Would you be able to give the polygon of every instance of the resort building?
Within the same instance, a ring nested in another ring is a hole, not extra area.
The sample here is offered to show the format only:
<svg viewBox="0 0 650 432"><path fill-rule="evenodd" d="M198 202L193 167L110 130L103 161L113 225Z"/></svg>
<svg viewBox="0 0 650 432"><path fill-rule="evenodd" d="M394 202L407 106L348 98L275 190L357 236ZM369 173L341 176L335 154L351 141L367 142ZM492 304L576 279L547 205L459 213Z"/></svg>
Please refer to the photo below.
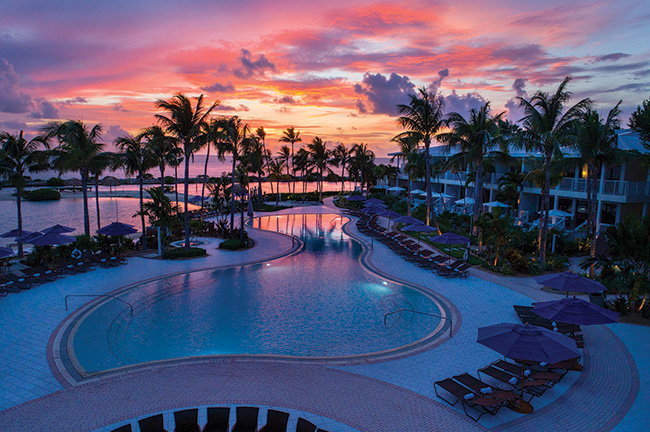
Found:
<svg viewBox="0 0 650 432"><path fill-rule="evenodd" d="M597 192L597 221L599 230L618 223L628 215L642 217L648 214L650 198L650 185L649 170L638 157L630 157L618 164L603 166L595 186ZM563 172L563 178L550 190L551 208L557 210L551 220L551 226L555 228L580 231L586 225L587 215L587 168L579 162L580 154L574 149L566 148L563 155L573 167ZM431 178L432 189L437 210L451 209L468 213L472 211L472 206L461 200L466 197L473 198L473 183L468 166L463 170L449 170ZM493 172L484 174L484 190L483 203L495 201L499 192L499 181L504 174L517 170L525 174L529 172L539 165L540 154L517 149L511 149L510 156L513 162L506 164L495 161ZM526 179L521 185L519 196L519 208L513 213L518 225L529 226L538 223L541 206L541 188ZM622 129L616 131L618 149L632 152L648 153L648 149L644 147L637 133L629 130ZM443 145L431 146L430 152L433 162L445 162L458 152ZM408 185L408 176L402 172L397 178L398 185L406 189ZM412 182L412 189L425 190L424 178ZM404 162L399 153L392 153L396 158L398 166L402 170ZM417 204L424 200L416 200ZM424 199L424 194L419 195Z"/></svg>

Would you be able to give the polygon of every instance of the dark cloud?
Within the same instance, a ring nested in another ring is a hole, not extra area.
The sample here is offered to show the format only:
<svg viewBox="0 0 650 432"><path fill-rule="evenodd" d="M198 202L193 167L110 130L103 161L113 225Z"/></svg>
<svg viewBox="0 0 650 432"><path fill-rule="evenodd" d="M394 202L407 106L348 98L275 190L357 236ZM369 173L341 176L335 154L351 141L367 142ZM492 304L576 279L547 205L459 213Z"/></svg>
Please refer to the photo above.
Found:
<svg viewBox="0 0 650 432"><path fill-rule="evenodd" d="M513 98L506 102L505 107L507 110L506 118L512 121L517 121L521 119L524 115L523 110L519 106L519 102L517 99ZM513 83L512 88L514 90L517 97L525 98L529 97L525 89L528 80L525 78L516 78Z"/></svg>
<svg viewBox="0 0 650 432"><path fill-rule="evenodd" d="M235 88L233 84L231 83L224 84L217 82L216 82L212 84L201 88L202 90L210 92L234 92Z"/></svg>
<svg viewBox="0 0 650 432"><path fill-rule="evenodd" d="M80 104L87 103L88 101L86 98L82 97L73 97L75 98L68 99L64 101L59 103L61 105L65 105Z"/></svg>
<svg viewBox="0 0 650 432"><path fill-rule="evenodd" d="M128 112L128 110L126 110L122 104L116 103L114 104L113 105L113 109L114 111L123 112Z"/></svg>
<svg viewBox="0 0 650 432"><path fill-rule="evenodd" d="M276 69L274 64L266 58L263 54L259 56L257 60L253 60L250 51L242 48L240 57L237 59L241 62L241 67L234 70L233 73L237 78L249 78L253 76L262 76L268 71L275 71Z"/></svg>
<svg viewBox="0 0 650 432"><path fill-rule="evenodd" d="M118 125L111 125L107 127L109 128L104 128L103 142L110 143L114 142L116 138L128 135L128 132L123 129Z"/></svg>
<svg viewBox="0 0 650 432"><path fill-rule="evenodd" d="M629 54L621 53L610 53L612 54L603 55L595 57L593 61L596 62L602 62L617 61L623 58L625 58L630 56Z"/></svg>
<svg viewBox="0 0 650 432"><path fill-rule="evenodd" d="M5 58L0 58L0 112L15 113L25 113L34 107L30 96L16 90L19 79L19 76L15 71L13 66Z"/></svg>
<svg viewBox="0 0 650 432"><path fill-rule="evenodd" d="M36 98L34 101L36 110L30 113L31 117L39 119L57 119L59 115L57 107L52 103L42 98Z"/></svg>
<svg viewBox="0 0 650 432"><path fill-rule="evenodd" d="M429 90L432 94L436 94L441 85L443 80L449 76L449 71L446 67L445 69L438 71L438 78L434 79L430 85Z"/></svg>
<svg viewBox="0 0 650 432"><path fill-rule="evenodd" d="M283 106L277 109L276 108L276 112L281 113L290 113L291 111L291 109L289 107Z"/></svg>
<svg viewBox="0 0 650 432"><path fill-rule="evenodd" d="M286 95L287 96L282 96L284 97L274 99L274 102L277 103L282 104L286 104L293 105L297 103L297 102L293 97Z"/></svg>
<svg viewBox="0 0 650 432"><path fill-rule="evenodd" d="M7 121L1 121L0 123L0 127L4 130L9 130L17 131L24 130L22 131L29 130L29 126L25 123L20 121L15 121L9 120Z"/></svg>
<svg viewBox="0 0 650 432"><path fill-rule="evenodd" d="M478 92L470 92L463 95L458 94L455 90L452 90L451 94L444 96L445 108L445 113L457 112L466 118L471 109L478 109L487 102Z"/></svg>
<svg viewBox="0 0 650 432"><path fill-rule="evenodd" d="M603 91L606 93L613 93L623 91L629 91L639 93L650 91L650 83L630 83L619 86L609 89Z"/></svg>
<svg viewBox="0 0 650 432"><path fill-rule="evenodd" d="M398 115L397 104L406 104L410 101L408 95L414 92L415 85L410 80L408 76L401 76L392 72L388 79L380 73L376 74L365 73L362 83L354 85L354 91L367 97L368 101L372 107L372 114L386 114L392 116ZM364 111L359 109L360 114L366 112L365 106L363 106ZM359 108L359 101L356 106Z"/></svg>
<svg viewBox="0 0 650 432"><path fill-rule="evenodd" d="M525 78L517 78L513 83L512 87L515 92L516 96L521 97L527 97L527 93L525 89L526 84L528 80Z"/></svg>
<svg viewBox="0 0 650 432"><path fill-rule="evenodd" d="M240 104L236 107L230 105L220 104L215 109L215 111L242 111L246 112L250 111L250 109L247 105Z"/></svg>

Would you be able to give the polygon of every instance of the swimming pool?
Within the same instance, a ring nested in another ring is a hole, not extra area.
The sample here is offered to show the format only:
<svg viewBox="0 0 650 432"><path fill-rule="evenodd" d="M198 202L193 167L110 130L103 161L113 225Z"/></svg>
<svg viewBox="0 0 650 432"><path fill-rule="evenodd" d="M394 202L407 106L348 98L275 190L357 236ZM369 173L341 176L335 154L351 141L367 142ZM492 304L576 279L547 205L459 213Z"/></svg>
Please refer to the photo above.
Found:
<svg viewBox="0 0 650 432"><path fill-rule="evenodd" d="M393 350L423 340L444 327L438 318L406 312L389 316L385 326L384 314L400 309L412 309L434 315L441 315L441 307L434 297L422 290L385 280L368 271L359 261L363 251L361 244L344 233L340 226L346 221L337 215L305 215L257 217L251 224L257 228L293 234L305 243L302 252L266 263L182 274L143 283L114 294L121 300L109 299L93 304L76 322L67 343L71 356L83 375L140 363L185 357L223 355L284 356L298 359L345 358Z"/></svg>

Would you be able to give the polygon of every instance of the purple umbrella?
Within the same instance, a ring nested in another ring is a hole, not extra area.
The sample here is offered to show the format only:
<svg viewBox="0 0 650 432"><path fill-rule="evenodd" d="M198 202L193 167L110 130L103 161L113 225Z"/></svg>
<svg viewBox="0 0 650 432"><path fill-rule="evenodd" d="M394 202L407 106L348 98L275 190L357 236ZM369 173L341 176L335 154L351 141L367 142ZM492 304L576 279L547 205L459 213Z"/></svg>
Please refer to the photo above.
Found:
<svg viewBox="0 0 650 432"><path fill-rule="evenodd" d="M387 229L391 228L390 227L390 223L391 219L397 218L401 216L400 214L394 211L387 209L377 213L378 216L389 218L388 219Z"/></svg>
<svg viewBox="0 0 650 432"><path fill-rule="evenodd" d="M75 231L75 228L72 228L68 227L58 224L55 225L40 231L43 234L60 234L69 233Z"/></svg>
<svg viewBox="0 0 650 432"><path fill-rule="evenodd" d="M421 223L419 224L415 224L407 226L403 228L402 227L402 231L421 232L435 232L439 231L437 229L427 225ZM418 246L420 238L418 235Z"/></svg>
<svg viewBox="0 0 650 432"><path fill-rule="evenodd" d="M19 230L17 229L13 229L13 230L0 234L0 238L16 238L32 234L32 232L26 230L22 230L22 234L19 234Z"/></svg>
<svg viewBox="0 0 650 432"><path fill-rule="evenodd" d="M593 280L570 271L561 273L538 276L534 278L537 283L561 291L566 291L568 296L569 291L590 294L606 290L606 287L599 282Z"/></svg>
<svg viewBox="0 0 650 432"><path fill-rule="evenodd" d="M376 214L385 210L384 208L376 206L369 206L359 210L360 212L365 213Z"/></svg>
<svg viewBox="0 0 650 432"><path fill-rule="evenodd" d="M464 236L456 234L451 232L447 232L447 233L431 238L432 241L438 243L452 245L463 244L467 244L470 240Z"/></svg>
<svg viewBox="0 0 650 432"><path fill-rule="evenodd" d="M366 201L367 198L364 197L360 195L351 195L346 198L348 200L346 201L357 202Z"/></svg>
<svg viewBox="0 0 650 432"><path fill-rule="evenodd" d="M114 222L97 230L98 234L110 236L121 236L131 234L138 232L133 225L126 224L118 222Z"/></svg>
<svg viewBox="0 0 650 432"><path fill-rule="evenodd" d="M16 238L16 242L21 243L31 243L32 240L43 235L41 232L35 232Z"/></svg>
<svg viewBox="0 0 650 432"><path fill-rule="evenodd" d="M75 237L70 236L62 234L52 233L46 233L36 237L31 240L32 241L26 242L38 246L53 246L67 244L74 242L76 240Z"/></svg>
<svg viewBox="0 0 650 432"><path fill-rule="evenodd" d="M6 258L13 255L14 253L14 252L11 248L1 247L0 248L0 259Z"/></svg>
<svg viewBox="0 0 650 432"><path fill-rule="evenodd" d="M424 223L421 220L411 216L402 216L398 218L393 221L397 223L412 224L420 224Z"/></svg>
<svg viewBox="0 0 650 432"><path fill-rule="evenodd" d="M618 322L618 313L601 307L581 299L573 298L566 298L558 300L535 303L532 311L538 315L553 321L570 324L581 325L590 325L614 323Z"/></svg>
<svg viewBox="0 0 650 432"><path fill-rule="evenodd" d="M385 206L386 205L385 202L379 199L375 198L368 198L364 204L364 205L377 204Z"/></svg>
<svg viewBox="0 0 650 432"><path fill-rule="evenodd" d="M519 324L504 323L485 327L479 328L477 342L494 350L507 357L523 362L522 375L519 380L521 385L521 395L516 408L519 412L533 412L533 407L523 400L523 396L526 362L545 362L550 364L580 357L575 341L569 337L540 327Z"/></svg>

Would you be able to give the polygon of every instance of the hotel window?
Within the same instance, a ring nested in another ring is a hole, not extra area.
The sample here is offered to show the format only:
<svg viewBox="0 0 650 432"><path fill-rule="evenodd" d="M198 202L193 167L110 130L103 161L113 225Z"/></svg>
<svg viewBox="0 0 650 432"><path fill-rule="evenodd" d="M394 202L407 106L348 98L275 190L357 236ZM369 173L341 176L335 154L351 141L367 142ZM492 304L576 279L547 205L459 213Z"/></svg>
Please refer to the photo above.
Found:
<svg viewBox="0 0 650 432"><path fill-rule="evenodd" d="M622 169L621 165L615 165L613 166L606 166L605 169L605 180L620 180L621 178L621 169Z"/></svg>
<svg viewBox="0 0 650 432"><path fill-rule="evenodd" d="M617 204L607 204L603 203L601 211L601 223L612 225L616 224L616 220Z"/></svg>

